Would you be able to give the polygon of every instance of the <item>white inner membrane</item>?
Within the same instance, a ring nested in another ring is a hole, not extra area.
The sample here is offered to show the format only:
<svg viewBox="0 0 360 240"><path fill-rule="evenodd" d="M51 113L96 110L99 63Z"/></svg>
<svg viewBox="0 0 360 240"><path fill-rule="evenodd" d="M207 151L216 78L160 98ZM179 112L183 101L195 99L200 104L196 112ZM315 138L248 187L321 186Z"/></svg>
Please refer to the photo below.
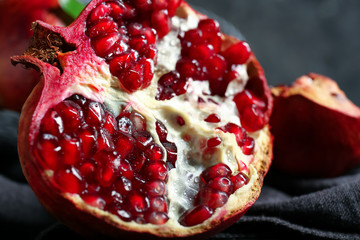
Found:
<svg viewBox="0 0 360 240"><path fill-rule="evenodd" d="M158 54L154 77L151 84L148 88L129 94L121 90L118 79L112 76L107 64L103 64L100 72L95 81L104 90L102 94L106 107L117 116L125 102L131 104L132 108L140 112L147 120L147 127L157 143L162 147L155 129L156 120L162 121L168 130L168 140L175 143L177 147L177 159L175 167L168 172L167 193L169 200L168 213L169 221L178 224L178 219L184 211L193 207L193 201L199 189L199 177L202 171L208 167L220 163L224 163L229 166L234 175L239 172L240 161L249 166L253 156L245 155L237 144L234 134L224 132L216 128L222 127L229 123L234 123L241 126L236 106L232 100L232 96L243 90L248 78L245 64L236 67L241 76L230 83L226 92L226 97L211 96L208 81L201 81L189 80L188 89L185 94L171 98L170 100L160 101L155 100L158 79L164 74L175 69L176 62L180 59L181 47L178 32L196 28L199 20L196 14L190 14L185 18L173 17L172 22L172 31L157 43ZM213 154L204 154L202 148L208 139L219 136L223 142L218 146ZM217 123L209 123L203 120L211 113L215 113L221 117L221 121ZM175 120L180 115L185 121L185 126L179 126ZM80 92L87 93L86 87L78 85L73 88L82 88ZM249 134L255 139L255 152L257 147L256 141L258 133ZM246 191L245 187L238 189L239 192ZM197 102L199 97L203 99L204 103ZM206 100L212 99L215 103Z"/></svg>

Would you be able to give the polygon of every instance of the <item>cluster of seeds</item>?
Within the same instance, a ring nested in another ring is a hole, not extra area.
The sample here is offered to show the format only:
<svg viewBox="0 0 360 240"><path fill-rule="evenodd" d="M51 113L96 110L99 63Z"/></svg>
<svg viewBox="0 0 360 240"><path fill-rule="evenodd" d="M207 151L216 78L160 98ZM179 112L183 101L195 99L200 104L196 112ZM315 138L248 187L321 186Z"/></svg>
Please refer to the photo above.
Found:
<svg viewBox="0 0 360 240"><path fill-rule="evenodd" d="M164 224L167 220L167 209L166 186L168 168L162 147L155 143L153 138L147 130L146 120L139 112L123 110L116 118L102 104L87 99L78 95L74 95L48 110L41 123L40 130L35 146L35 154L41 161L43 167L54 171L54 184L64 192L75 193L79 194L87 203L115 214L125 221L133 220L140 223ZM174 143L167 141L163 128L160 137L168 154L169 165L174 166L177 156L177 150Z"/></svg>
<svg viewBox="0 0 360 240"><path fill-rule="evenodd" d="M110 72L117 77L125 90L132 92L149 86L154 74L154 63L156 60L157 51L155 47L155 43L158 37L160 38L167 34L170 30L171 25L170 18L175 15L176 10L180 4L182 0L135 0L133 1L127 0L112 1L104 2L95 7L88 16L86 33L97 56L104 58L110 67Z"/></svg>
<svg viewBox="0 0 360 240"><path fill-rule="evenodd" d="M187 82L190 78L194 80L209 81L210 90L213 95L217 95L224 96L229 82L239 77L239 72L236 70L237 66L247 62L251 54L251 50L246 42L238 42L224 51L221 50L222 40L218 22L212 19L205 19L200 21L197 28L184 32L180 33L181 47L181 59L177 62L175 70L164 75L159 79L158 86L157 100L168 100L175 96L186 93Z"/></svg>
<svg viewBox="0 0 360 240"><path fill-rule="evenodd" d="M192 226L201 223L210 217L211 217L215 210L216 209L223 206L227 202L230 195L235 191L248 183L248 177L245 173L241 172L235 175L232 175L232 172L228 166L224 164L219 163L204 170L200 177L200 188L198 193L195 199L194 207L188 210L182 215L180 219L180 223L185 226Z"/></svg>

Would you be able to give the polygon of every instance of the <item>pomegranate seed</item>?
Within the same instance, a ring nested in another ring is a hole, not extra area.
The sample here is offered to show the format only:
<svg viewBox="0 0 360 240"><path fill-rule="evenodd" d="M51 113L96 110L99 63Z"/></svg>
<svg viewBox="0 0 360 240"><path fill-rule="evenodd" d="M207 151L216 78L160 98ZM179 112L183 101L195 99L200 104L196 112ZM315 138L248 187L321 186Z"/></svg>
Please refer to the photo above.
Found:
<svg viewBox="0 0 360 240"><path fill-rule="evenodd" d="M202 43L204 39L203 38L203 33L201 29L195 28L197 29L192 29L186 32L185 33L183 38L183 42L190 42L192 46L194 43L194 45Z"/></svg>
<svg viewBox="0 0 360 240"><path fill-rule="evenodd" d="M40 129L42 129L40 131L44 133L48 133L53 135L58 136L62 133L63 133L64 129L63 122L61 118L58 113L54 110L49 110L45 115L41 123Z"/></svg>
<svg viewBox="0 0 360 240"><path fill-rule="evenodd" d="M38 136L36 146L36 154L37 154L39 158L44 164L44 168L56 169L58 167L61 148L58 143L58 139L54 136L50 134L42 134Z"/></svg>
<svg viewBox="0 0 360 240"><path fill-rule="evenodd" d="M133 151L135 143L135 140L131 135L124 133L119 132L116 136L116 151L120 154L122 158L125 158Z"/></svg>
<svg viewBox="0 0 360 240"><path fill-rule="evenodd" d="M123 176L119 178L115 181L115 190L119 193L124 195L127 194L133 190L132 184L130 180L127 178Z"/></svg>
<svg viewBox="0 0 360 240"><path fill-rule="evenodd" d="M158 11L154 11L151 16L151 23L152 25L156 30L158 34L159 38L161 38L170 32L171 27L170 20L168 14L169 13L165 10L156 10Z"/></svg>
<svg viewBox="0 0 360 240"><path fill-rule="evenodd" d="M236 175L235 175L230 178L233 183L234 188L234 192L235 191L248 183L249 179L248 176L247 176L242 172L241 172Z"/></svg>
<svg viewBox="0 0 360 240"><path fill-rule="evenodd" d="M198 28L205 32L212 32L216 33L220 31L220 27L218 22L216 20L210 19L202 19L198 24Z"/></svg>
<svg viewBox="0 0 360 240"><path fill-rule="evenodd" d="M200 45L195 45L191 46L189 52L189 56L190 58L198 60L201 63L206 62L214 55L214 51L212 45L202 44Z"/></svg>
<svg viewBox="0 0 360 240"><path fill-rule="evenodd" d="M79 140L70 136L65 134L61 140L60 141L60 145L62 148L62 157L61 157L63 165L64 164L71 165L75 165L80 159L81 152L80 151L80 144Z"/></svg>
<svg viewBox="0 0 360 240"><path fill-rule="evenodd" d="M212 95L225 96L226 91L229 83L228 81L221 77L222 78L211 78L209 81L209 85L210 91Z"/></svg>
<svg viewBox="0 0 360 240"><path fill-rule="evenodd" d="M153 9L155 10L159 10L166 9L168 6L168 1L166 0L153 0Z"/></svg>
<svg viewBox="0 0 360 240"><path fill-rule="evenodd" d="M125 210L117 210L116 213L120 218L121 219L126 222L130 222L132 220L132 216L131 213Z"/></svg>
<svg viewBox="0 0 360 240"><path fill-rule="evenodd" d="M89 29L88 28L87 35L91 38L102 37L106 34L109 33L113 33L117 32L118 26L115 22L111 21L104 21L98 23Z"/></svg>
<svg viewBox="0 0 360 240"><path fill-rule="evenodd" d="M211 180L207 183L207 187L221 191L227 193L229 196L230 192L231 194L233 189L233 184L231 180L227 177L217 177Z"/></svg>
<svg viewBox="0 0 360 240"><path fill-rule="evenodd" d="M212 123L217 123L221 121L221 119L218 115L214 113L215 114L210 114L204 121Z"/></svg>
<svg viewBox="0 0 360 240"><path fill-rule="evenodd" d="M138 51L143 48L143 47L147 45L147 41L144 36L135 36L130 39L129 44L131 48L136 50Z"/></svg>
<svg viewBox="0 0 360 240"><path fill-rule="evenodd" d="M162 122L158 121L156 121L156 131L158 135L161 142L165 142L167 137L168 132L167 131L166 127L165 126Z"/></svg>
<svg viewBox="0 0 360 240"><path fill-rule="evenodd" d="M136 171L140 171L144 164L145 164L146 158L144 154L145 153L140 153L142 154L138 154L134 160L132 162L132 166L135 172Z"/></svg>
<svg viewBox="0 0 360 240"><path fill-rule="evenodd" d="M140 114L140 113L133 111L132 111L130 115L130 120L133 124L135 128L136 131L145 131L146 129L146 121L145 117Z"/></svg>
<svg viewBox="0 0 360 240"><path fill-rule="evenodd" d="M157 34L155 30L155 29L147 27L142 29L141 28L141 32L145 39L146 39L147 43L151 45L156 43L157 38Z"/></svg>
<svg viewBox="0 0 360 240"><path fill-rule="evenodd" d="M243 141L243 143L242 150L245 155L251 155L253 153L255 145L254 139L250 137L246 137Z"/></svg>
<svg viewBox="0 0 360 240"><path fill-rule="evenodd" d="M64 192L73 193L80 193L81 189L81 187L80 180L74 175L70 169L65 169L67 170L60 170L56 172L55 171L54 179L60 190Z"/></svg>
<svg viewBox="0 0 360 240"><path fill-rule="evenodd" d="M197 62L189 59L181 59L177 62L176 67L176 69L180 74L183 77L188 78L186 77L192 78L196 78L197 70L198 72L198 66L194 63Z"/></svg>
<svg viewBox="0 0 360 240"><path fill-rule="evenodd" d="M64 127L64 131L70 133L75 132L80 126L83 120L83 113L79 105L74 102L69 100L65 100L57 105L55 109L63 120Z"/></svg>
<svg viewBox="0 0 360 240"><path fill-rule="evenodd" d="M128 33L133 36L134 36L142 34L142 32L143 26L139 23L134 22L136 23L130 23L128 27Z"/></svg>
<svg viewBox="0 0 360 240"><path fill-rule="evenodd" d="M181 4L182 0L168 0L168 6L167 8L169 16L172 17L175 15L176 11L180 4Z"/></svg>
<svg viewBox="0 0 360 240"><path fill-rule="evenodd" d="M106 204L105 200L99 197L100 196L88 195L82 195L81 197L85 203L89 205L100 209L104 209Z"/></svg>
<svg viewBox="0 0 360 240"><path fill-rule="evenodd" d="M234 44L224 51L223 55L229 63L234 64L243 64L247 62L250 57L251 53L251 50L247 42L242 41L235 44Z"/></svg>
<svg viewBox="0 0 360 240"><path fill-rule="evenodd" d="M184 119L180 116L178 116L177 115L176 120L179 126L184 126L186 123Z"/></svg>
<svg viewBox="0 0 360 240"><path fill-rule="evenodd" d="M146 221L147 222L152 224L159 225L165 224L168 220L169 218L166 213L162 212L151 212L150 214L146 215L145 219Z"/></svg>
<svg viewBox="0 0 360 240"><path fill-rule="evenodd" d="M231 172L230 168L226 165L222 163L220 163L206 169L202 172L201 177L204 181L204 182L208 182L210 180L215 178L216 177L224 176L227 177L231 174Z"/></svg>
<svg viewBox="0 0 360 240"><path fill-rule="evenodd" d="M131 212L136 213L141 213L146 211L149 207L149 202L148 198L141 195L137 193L133 193L128 196L128 205Z"/></svg>
<svg viewBox="0 0 360 240"><path fill-rule="evenodd" d="M145 192L146 192L148 197L150 197L150 198L164 195L166 192L166 186L164 182L160 180L154 180L150 182L147 182L145 185Z"/></svg>
<svg viewBox="0 0 360 240"><path fill-rule="evenodd" d="M120 158L119 166L116 168L118 168L117 170L121 176L127 177L126 178L131 180L132 179L134 174L131 166L128 160Z"/></svg>
<svg viewBox="0 0 360 240"><path fill-rule="evenodd" d="M260 129L265 125L264 116L264 112L266 109L266 104L247 90L245 90L237 94L236 94L233 100L237 107L241 121L243 126L247 131L252 132L256 131Z"/></svg>
<svg viewBox="0 0 360 240"><path fill-rule="evenodd" d="M121 36L117 32L115 33L111 33L101 38L95 39L92 42L92 46L97 56L104 58L106 58L110 56L112 52L113 47L115 46L116 42L120 41Z"/></svg>
<svg viewBox="0 0 360 240"><path fill-rule="evenodd" d="M115 118L110 112L106 111L105 114L105 121L103 127L105 129L111 134L113 134L117 128L117 124Z"/></svg>
<svg viewBox="0 0 360 240"><path fill-rule="evenodd" d="M83 154L85 158L92 157L90 156L94 155L98 147L97 144L97 131L93 129L89 128L90 129L81 129L77 132L77 136L79 137L81 143L82 151Z"/></svg>
<svg viewBox="0 0 360 240"><path fill-rule="evenodd" d="M145 155L149 160L153 161L157 161L162 160L163 156L164 155L163 150L159 145L154 143L154 144L151 145L147 147L145 151Z"/></svg>
<svg viewBox="0 0 360 240"><path fill-rule="evenodd" d="M119 131L126 133L131 134L134 132L135 126L134 128L133 124L129 118L125 116L122 116L117 118L118 123L118 127Z"/></svg>
<svg viewBox="0 0 360 240"><path fill-rule="evenodd" d="M164 181L167 179L167 167L165 163L161 161L157 161L155 162L151 162L145 167L144 172L144 176L148 179L158 179Z"/></svg>
<svg viewBox="0 0 360 240"><path fill-rule="evenodd" d="M202 205L206 206L212 209L215 209L222 206L226 203L228 199L228 195L225 192L214 189L208 187L204 187L206 188L200 190L197 196L197 202Z"/></svg>
<svg viewBox="0 0 360 240"><path fill-rule="evenodd" d="M224 76L224 80L229 83L230 82L234 80L239 78L240 77L240 73L238 71L234 70L229 70L231 71L226 72Z"/></svg>
<svg viewBox="0 0 360 240"><path fill-rule="evenodd" d="M110 71L113 75L117 76L120 75L127 69L131 66L131 64L137 60L139 56L138 52L134 51L130 51L132 52L122 54L118 56L115 57L109 61L109 65Z"/></svg>
<svg viewBox="0 0 360 240"><path fill-rule="evenodd" d="M207 219L211 217L213 213L213 210L206 206L200 205L199 205L187 211L180 217L179 221L181 225L186 226L192 226L197 225L203 222Z"/></svg>
<svg viewBox="0 0 360 240"><path fill-rule="evenodd" d="M158 87L156 96L156 100L168 100L174 97L185 93L187 88L187 79L181 78L178 72L173 71L164 75L159 79L158 83Z"/></svg>
<svg viewBox="0 0 360 240"><path fill-rule="evenodd" d="M96 169L95 164L90 162L85 162L87 163L82 164L80 168L79 167L79 171L81 175L82 176L87 179L91 179L95 176L94 175Z"/></svg>
<svg viewBox="0 0 360 240"><path fill-rule="evenodd" d="M237 125L232 123L227 123L229 124L225 125L224 129L226 132L233 133L235 136L237 143L240 147L243 145L243 140L246 136L246 134L245 129Z"/></svg>
<svg viewBox="0 0 360 240"><path fill-rule="evenodd" d="M214 137L209 139L208 138L207 145L210 149L211 148L215 147L221 144L222 141L220 137Z"/></svg>
<svg viewBox="0 0 360 240"><path fill-rule="evenodd" d="M154 143L154 140L150 133L146 131L142 131L140 132L136 132L133 134L133 138L134 136L136 142L136 146L139 150L144 151L150 144Z"/></svg>
<svg viewBox="0 0 360 240"><path fill-rule="evenodd" d="M173 167L174 165L175 167L175 163L177 159L177 148L175 144L176 143L168 142L162 142L163 145L166 150L167 154L167 162L171 163Z"/></svg>
<svg viewBox="0 0 360 240"><path fill-rule="evenodd" d="M151 198L150 199L150 206L149 210L155 212L167 212L167 203L165 198L163 197L165 196L159 196Z"/></svg>
<svg viewBox="0 0 360 240"><path fill-rule="evenodd" d="M110 15L114 20L118 20L122 18L127 19L134 17L136 13L134 8L127 4L123 2L121 4L111 3L109 3L110 6L112 10L110 14Z"/></svg>
<svg viewBox="0 0 360 240"><path fill-rule="evenodd" d="M88 18L88 23L94 23L100 20L105 19L108 17L111 11L111 9L108 4L100 4L91 12Z"/></svg>
<svg viewBox="0 0 360 240"><path fill-rule="evenodd" d="M95 102L90 102L86 110L86 121L88 124L92 126L99 127L104 123L105 119L105 113L104 108L101 103Z"/></svg>
<svg viewBox="0 0 360 240"><path fill-rule="evenodd" d="M209 58L206 64L207 70L209 74L209 77L213 79L217 79L221 77L222 77L225 72L227 65L226 61L225 60L221 55L215 54Z"/></svg>
<svg viewBox="0 0 360 240"><path fill-rule="evenodd" d="M136 7L137 8L141 11L150 11L152 7L152 1L150 0L133 0L133 2Z"/></svg>

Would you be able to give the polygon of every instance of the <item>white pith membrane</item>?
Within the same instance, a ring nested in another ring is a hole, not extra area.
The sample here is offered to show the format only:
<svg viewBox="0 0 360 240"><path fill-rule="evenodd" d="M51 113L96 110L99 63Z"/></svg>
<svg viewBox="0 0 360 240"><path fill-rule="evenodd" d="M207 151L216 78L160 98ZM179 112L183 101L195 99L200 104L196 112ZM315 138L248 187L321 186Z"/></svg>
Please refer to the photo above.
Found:
<svg viewBox="0 0 360 240"><path fill-rule="evenodd" d="M255 141L254 155L245 155L237 144L234 134L221 131L217 127L222 127L229 123L234 123L241 126L236 106L232 99L235 94L242 91L248 79L246 65L238 65L240 77L230 83L224 97L210 95L208 81L189 81L186 93L164 101L155 100L158 79L167 72L174 70L177 60L181 58L180 53L180 41L177 36L180 30L185 31L196 27L199 19L195 12L189 12L186 18L172 17L172 31L157 43L158 54L155 69L155 74L150 86L143 90L139 90L129 94L122 90L118 79L112 76L106 63L99 67L96 76L91 76L91 82L96 83L98 89L102 89L101 95L105 105L116 117L120 112L122 107L126 104L143 115L147 121L147 129L154 138L156 143L162 146L155 129L155 123L159 120L165 125L168 131L167 139L177 145L177 158L175 167L168 172L167 191L167 196L169 200L168 211L169 221L163 225L139 224L133 221L126 223L115 215L86 204L81 204L79 208L90 209L100 215L107 216L115 222L120 222L124 228L135 229L139 232L155 232L159 235L171 235L172 229L176 229L180 232L185 228L187 234L196 233L200 227L224 215L223 210L233 210L234 206L243 206L248 202L243 198L253 187L258 179L257 171L251 164L257 152L261 152L258 146L267 145L269 137L266 131L261 130L254 133L248 133ZM225 163L232 171L233 176L243 170L249 177L249 183L239 189L229 196L228 202L222 207L215 210L212 216L201 224L190 227L182 226L178 221L180 216L187 210L193 207L193 202L199 188L199 177L202 171L218 163ZM216 149L215 154L203 156L200 145L213 137L220 137L222 142ZM71 87L70 92L77 93L91 99L93 89L87 85L75 85ZM211 113L217 113L221 118L220 123L209 123L203 120ZM66 194L75 202L83 202L80 196L76 194ZM180 115L185 121L185 126L179 126L175 120ZM248 172L239 168L242 161L248 168ZM198 103L198 97L204 99L206 103ZM189 141L183 140L186 135L190 137ZM206 101L209 99L213 100L219 104ZM165 154L164 161L166 160L166 152L163 148Z"/></svg>

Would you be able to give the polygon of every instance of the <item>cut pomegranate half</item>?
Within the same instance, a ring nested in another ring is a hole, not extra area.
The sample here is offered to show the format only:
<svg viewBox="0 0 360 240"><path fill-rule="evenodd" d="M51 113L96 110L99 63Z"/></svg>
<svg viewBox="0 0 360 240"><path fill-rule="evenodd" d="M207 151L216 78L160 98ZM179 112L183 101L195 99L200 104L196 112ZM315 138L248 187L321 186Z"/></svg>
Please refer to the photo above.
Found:
<svg viewBox="0 0 360 240"><path fill-rule="evenodd" d="M160 1L94 0L84 10L73 24L66 28L54 27L41 22L35 24L35 35L27 54L13 58L14 63L20 62L34 67L42 71L43 77L24 107L19 128L19 153L24 172L30 184L44 205L58 218L80 233L95 236L106 235L111 237L136 236L140 238L159 237L205 237L225 228L242 216L258 197L263 180L271 161L271 140L268 123L272 105L272 99L266 83L263 71L246 43L221 33L217 22L191 9L185 2L177 0ZM58 45L50 49L40 49L49 34L55 38ZM46 50L56 57L50 61L43 61L40 50Z"/></svg>

